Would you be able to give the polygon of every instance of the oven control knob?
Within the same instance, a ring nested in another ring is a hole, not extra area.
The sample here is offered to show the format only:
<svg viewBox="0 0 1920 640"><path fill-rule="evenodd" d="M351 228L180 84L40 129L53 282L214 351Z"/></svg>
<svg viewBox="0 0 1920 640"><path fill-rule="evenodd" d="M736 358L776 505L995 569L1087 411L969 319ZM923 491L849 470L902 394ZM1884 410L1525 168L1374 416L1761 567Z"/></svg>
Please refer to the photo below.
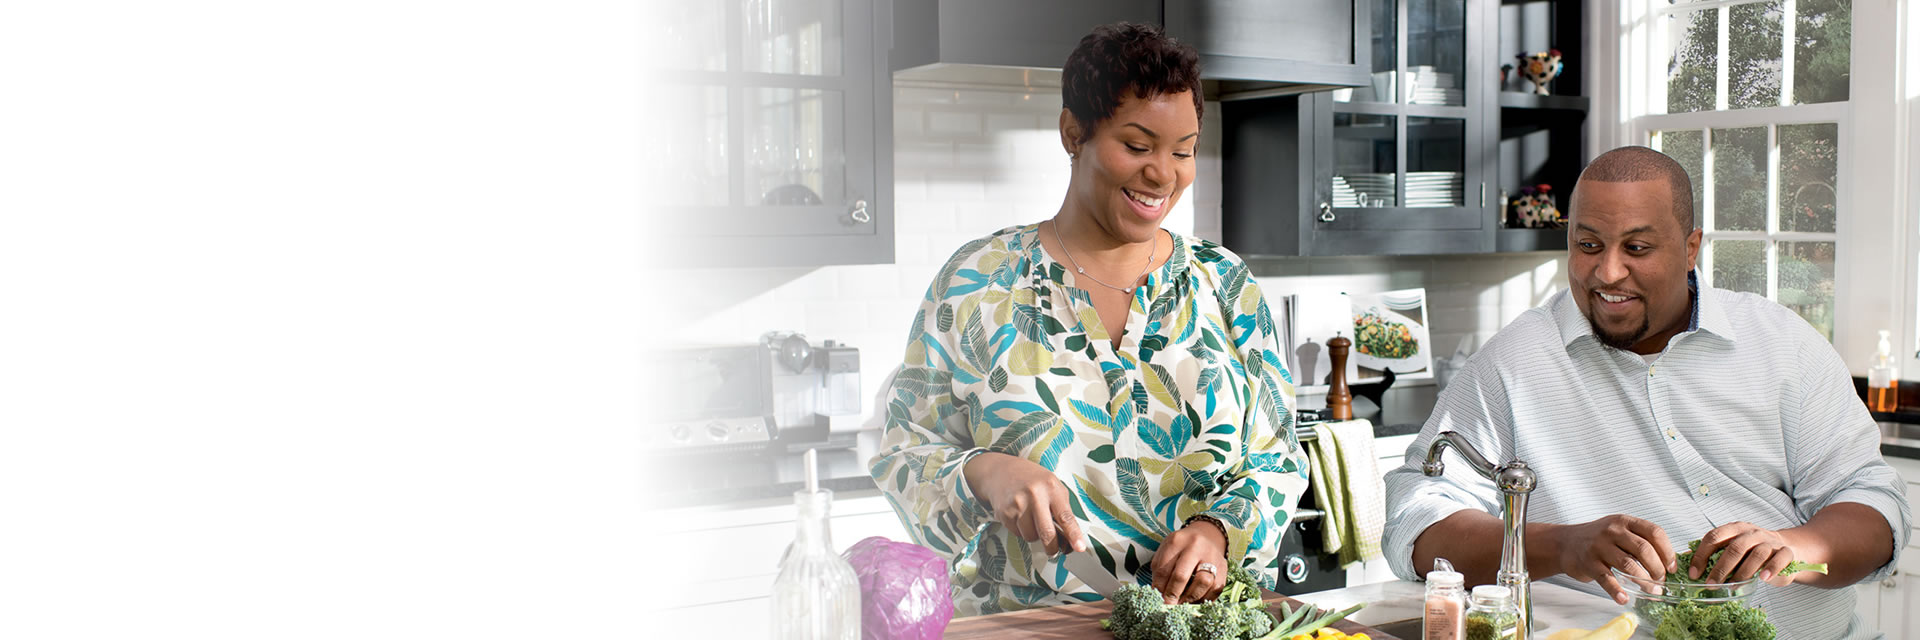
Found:
<svg viewBox="0 0 1920 640"><path fill-rule="evenodd" d="M729 431L724 423L715 422L708 425L706 430L710 440L717 443L725 443L729 438Z"/></svg>
<svg viewBox="0 0 1920 640"><path fill-rule="evenodd" d="M673 441L681 443L688 442L691 436L691 430L687 425L683 424L672 425L669 431L671 437Z"/></svg>
<svg viewBox="0 0 1920 640"><path fill-rule="evenodd" d="M1298 584L1304 582L1308 577L1308 566L1304 558L1298 554L1289 554L1285 559L1285 576L1290 582Z"/></svg>

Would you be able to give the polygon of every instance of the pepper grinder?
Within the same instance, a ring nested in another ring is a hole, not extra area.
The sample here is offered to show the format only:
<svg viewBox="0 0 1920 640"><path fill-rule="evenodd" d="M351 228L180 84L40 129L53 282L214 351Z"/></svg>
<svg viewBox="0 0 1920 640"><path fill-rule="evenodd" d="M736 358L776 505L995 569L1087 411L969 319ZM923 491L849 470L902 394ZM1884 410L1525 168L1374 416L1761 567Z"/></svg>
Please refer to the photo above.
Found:
<svg viewBox="0 0 1920 640"><path fill-rule="evenodd" d="M1346 363L1352 341L1336 333L1336 337L1327 341L1331 363L1330 388L1326 396L1326 404L1331 420L1349 420L1353 418L1352 397L1345 375Z"/></svg>

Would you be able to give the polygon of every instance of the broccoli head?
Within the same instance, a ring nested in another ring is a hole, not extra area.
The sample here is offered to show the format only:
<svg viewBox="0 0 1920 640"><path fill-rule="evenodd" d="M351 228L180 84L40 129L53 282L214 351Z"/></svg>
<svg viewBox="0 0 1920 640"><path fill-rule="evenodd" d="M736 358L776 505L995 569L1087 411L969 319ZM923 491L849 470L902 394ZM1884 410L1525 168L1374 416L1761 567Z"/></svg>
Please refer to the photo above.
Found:
<svg viewBox="0 0 1920 640"><path fill-rule="evenodd" d="M1237 640L1245 636L1244 622L1240 608L1221 600L1215 600L1199 604L1196 609L1197 614L1191 624L1191 635L1194 640Z"/></svg>
<svg viewBox="0 0 1920 640"><path fill-rule="evenodd" d="M1150 618L1160 611L1166 608L1161 594L1150 585L1128 584L1115 591L1109 598L1115 605L1110 617L1101 622L1118 640L1133 640L1138 637L1137 633L1151 624Z"/></svg>
<svg viewBox="0 0 1920 640"><path fill-rule="evenodd" d="M1165 607L1148 616L1143 626L1135 629L1135 640L1192 640L1192 627L1195 617L1190 609L1181 607Z"/></svg>

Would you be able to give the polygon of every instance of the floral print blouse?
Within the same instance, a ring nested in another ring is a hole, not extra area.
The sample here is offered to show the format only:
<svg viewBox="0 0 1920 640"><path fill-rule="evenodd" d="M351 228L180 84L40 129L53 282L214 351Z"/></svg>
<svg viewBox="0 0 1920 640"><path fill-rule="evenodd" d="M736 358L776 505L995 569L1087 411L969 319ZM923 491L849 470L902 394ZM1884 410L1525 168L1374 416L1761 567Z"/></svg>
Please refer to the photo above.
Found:
<svg viewBox="0 0 1920 640"><path fill-rule="evenodd" d="M961 465L988 450L1026 458L1052 471L1070 491L1073 511L1101 563L1124 581L1151 583L1150 562L1160 542L1192 516L1206 514L1222 520L1228 533L1227 557L1273 585L1281 535L1307 482L1305 462L1292 427L1293 380L1280 358L1269 310L1244 261L1215 243L1173 234L1173 253L1134 293L1123 338L1117 349L1073 273L1040 247L1037 224L1007 228L962 246L935 278L910 327L905 361L886 392L884 440L869 468L916 543L942 553L951 563L954 602L962 616L1100 599L1054 557L999 523L966 483Z"/></svg>

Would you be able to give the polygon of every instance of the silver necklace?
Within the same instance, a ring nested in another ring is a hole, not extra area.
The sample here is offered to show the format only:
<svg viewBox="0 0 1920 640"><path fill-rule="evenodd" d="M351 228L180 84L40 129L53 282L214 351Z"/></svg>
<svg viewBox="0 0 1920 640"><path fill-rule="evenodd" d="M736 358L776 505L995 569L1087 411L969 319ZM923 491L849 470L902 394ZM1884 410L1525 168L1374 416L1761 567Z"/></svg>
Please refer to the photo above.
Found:
<svg viewBox="0 0 1920 640"><path fill-rule="evenodd" d="M1058 231L1058 223L1056 219L1053 230L1057 240L1066 256L1075 269L1077 274L1086 276L1090 280L1104 287L1125 293L1131 294L1135 291L1131 288L1125 288L1112 285L1100 280L1081 267L1073 257L1065 242L1063 237ZM1150 271L1157 248L1157 233L1150 244L1150 251L1141 274L1133 281L1137 282Z"/></svg>

